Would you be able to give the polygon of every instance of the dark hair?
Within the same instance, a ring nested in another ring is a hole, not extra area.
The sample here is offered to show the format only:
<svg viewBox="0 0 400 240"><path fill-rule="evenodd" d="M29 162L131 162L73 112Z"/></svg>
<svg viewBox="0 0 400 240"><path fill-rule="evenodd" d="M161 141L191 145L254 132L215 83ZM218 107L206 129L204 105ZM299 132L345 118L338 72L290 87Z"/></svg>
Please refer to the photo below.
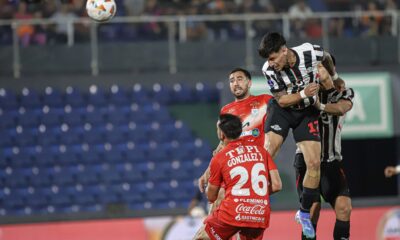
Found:
<svg viewBox="0 0 400 240"><path fill-rule="evenodd" d="M234 115L230 114L221 114L219 117L219 122L218 126L227 138L231 139L235 139L239 138L242 132L242 124L240 118Z"/></svg>
<svg viewBox="0 0 400 240"><path fill-rule="evenodd" d="M340 87L340 85L346 84L345 83L345 81L341 78L340 77L335 80L333 80L334 87L336 88L336 89Z"/></svg>
<svg viewBox="0 0 400 240"><path fill-rule="evenodd" d="M229 75L230 75L236 72L243 72L246 77L250 80L251 80L251 76L250 72L245 69L241 68L236 68L232 70Z"/></svg>
<svg viewBox="0 0 400 240"><path fill-rule="evenodd" d="M285 45L286 41L284 37L280 34L276 32L271 32L273 33L268 33L264 35L260 43L258 50L259 55L263 58L268 59L268 58L271 53L275 53L279 51L281 47Z"/></svg>

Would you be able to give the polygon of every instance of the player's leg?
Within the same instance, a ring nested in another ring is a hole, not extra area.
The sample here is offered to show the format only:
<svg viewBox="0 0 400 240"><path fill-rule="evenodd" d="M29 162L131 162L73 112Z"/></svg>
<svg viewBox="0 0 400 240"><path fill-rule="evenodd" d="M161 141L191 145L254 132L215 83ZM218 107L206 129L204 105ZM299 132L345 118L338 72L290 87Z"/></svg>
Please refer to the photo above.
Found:
<svg viewBox="0 0 400 240"><path fill-rule="evenodd" d="M211 240L229 239L236 234L239 230L239 228L234 226L229 225L223 222L218 219L218 211L214 211L205 221L205 231L208 236Z"/></svg>
<svg viewBox="0 0 400 240"><path fill-rule="evenodd" d="M302 202L303 186L303 180L305 175L306 169L306 165L305 163L303 154L298 152L295 156L294 166L296 175L296 186L300 204ZM318 223L320 209L321 205L320 202L320 198L318 197L313 204L310 210L310 216L312 224L316 232L317 221ZM311 239L306 237L302 230L301 236L302 234L301 239L305 240L306 239ZM296 219L297 222L300 222L300 219ZM300 217L296 214L296 218ZM310 238L313 239L317 239L315 238Z"/></svg>
<svg viewBox="0 0 400 240"><path fill-rule="evenodd" d="M225 196L225 190L224 188L220 188L217 199L214 203L210 204L209 203L208 211L208 215L212 215L212 214L219 206L221 202L224 198ZM208 237L208 236L205 230L205 226L203 223L203 225L197 232L194 239L207 239L206 236Z"/></svg>
<svg viewBox="0 0 400 240"><path fill-rule="evenodd" d="M263 238L263 234L265 230L266 229L260 228L242 228L239 233L239 236L240 240L262 240Z"/></svg>
<svg viewBox="0 0 400 240"><path fill-rule="evenodd" d="M350 197L344 196L340 196L336 199L335 203L336 223L335 221L334 231L333 235L335 240L348 239L350 235L350 218L352 207L351 201Z"/></svg>
<svg viewBox="0 0 400 240"><path fill-rule="evenodd" d="M219 206L222 200L224 199L225 195L225 190L224 188L220 188L220 191L219 189L217 200L209 206L209 215L211 215Z"/></svg>
<svg viewBox="0 0 400 240"><path fill-rule="evenodd" d="M288 133L289 129L289 122L290 116L286 110L282 108L277 104L275 100L271 100L269 104L268 111L268 115L266 121L265 127L265 131L267 135L268 140L265 147L271 156L274 161L278 153L280 148Z"/></svg>
<svg viewBox="0 0 400 240"><path fill-rule="evenodd" d="M334 209L336 214L336 220L333 235L335 240L338 239L348 239L350 235L350 218L352 207L349 188L345 174L342 166L342 162L336 161L326 163L322 163L321 167L323 178L323 182L321 179L321 188L323 196L331 205ZM325 182L325 175L328 178Z"/></svg>
<svg viewBox="0 0 400 240"><path fill-rule="evenodd" d="M293 130L293 135L298 146L303 154L307 169L304 177L302 198L300 210L298 213L300 221L302 225L304 234L309 238L313 238L315 234L310 218L310 210L313 203L319 196L319 192L318 188L320 181L320 163L321 147L318 126L318 121L319 113L313 109L307 109L302 112L293 112L293 114L299 121L297 125Z"/></svg>
<svg viewBox="0 0 400 240"><path fill-rule="evenodd" d="M194 240L210 240L210 238L206 232L205 229L205 225L204 223L201 227L196 233L193 239Z"/></svg>

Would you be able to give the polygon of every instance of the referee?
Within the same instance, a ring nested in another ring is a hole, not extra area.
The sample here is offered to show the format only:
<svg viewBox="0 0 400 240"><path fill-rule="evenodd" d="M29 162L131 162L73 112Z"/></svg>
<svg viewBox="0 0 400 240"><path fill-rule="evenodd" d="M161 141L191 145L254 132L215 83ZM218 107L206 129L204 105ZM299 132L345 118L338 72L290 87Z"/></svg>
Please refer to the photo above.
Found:
<svg viewBox="0 0 400 240"><path fill-rule="evenodd" d="M317 66L324 58L327 55L320 46L314 45L307 43L291 48L286 47L286 41L282 35L278 33L268 33L262 38L258 51L260 56L267 60L261 69L266 78L271 92L275 96L269 106L269 112L265 130L269 139L269 144L266 148L274 159L280 147L287 136L289 129L292 129L295 141L304 155L307 169L304 177L302 199L300 209L298 213L304 234L311 239L315 236L315 232L310 220L310 209L314 200L319 194L318 188L320 179L320 161L321 147L318 126L319 111L312 106L315 102L319 87L319 78ZM335 69L330 69L332 73Z"/></svg>

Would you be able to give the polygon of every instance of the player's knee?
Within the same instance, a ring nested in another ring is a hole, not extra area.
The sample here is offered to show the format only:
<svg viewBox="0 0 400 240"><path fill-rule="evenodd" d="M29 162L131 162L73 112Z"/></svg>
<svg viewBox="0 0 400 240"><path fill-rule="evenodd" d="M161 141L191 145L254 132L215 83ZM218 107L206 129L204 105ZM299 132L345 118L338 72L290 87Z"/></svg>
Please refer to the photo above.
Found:
<svg viewBox="0 0 400 240"><path fill-rule="evenodd" d="M340 220L345 220L349 219L351 214L352 208L350 201L338 201L336 204L335 208L337 217Z"/></svg>
<svg viewBox="0 0 400 240"><path fill-rule="evenodd" d="M321 163L319 158L312 158L307 161L306 160L306 165L308 170L318 171L319 173L320 169L320 165Z"/></svg>

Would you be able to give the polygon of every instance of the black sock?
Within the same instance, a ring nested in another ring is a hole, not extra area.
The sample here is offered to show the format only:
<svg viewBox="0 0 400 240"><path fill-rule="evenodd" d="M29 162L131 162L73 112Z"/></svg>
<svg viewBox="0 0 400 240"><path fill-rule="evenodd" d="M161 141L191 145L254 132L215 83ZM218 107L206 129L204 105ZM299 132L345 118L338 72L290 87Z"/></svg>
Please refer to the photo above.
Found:
<svg viewBox="0 0 400 240"><path fill-rule="evenodd" d="M350 235L350 221L343 221L336 219L335 228L334 226L334 231L333 235L335 240L348 239Z"/></svg>
<svg viewBox="0 0 400 240"><path fill-rule="evenodd" d="M314 228L315 233L315 237L310 239L311 238L307 238L303 233L302 231L302 238L300 239L305 240L316 240L316 239L317 224L316 223L312 223L312 224Z"/></svg>
<svg viewBox="0 0 400 240"><path fill-rule="evenodd" d="M313 189L305 187L303 187L302 199L301 206L301 211L306 212L310 212L310 209L313 203L314 202L315 202L319 195L319 190L317 189Z"/></svg>

